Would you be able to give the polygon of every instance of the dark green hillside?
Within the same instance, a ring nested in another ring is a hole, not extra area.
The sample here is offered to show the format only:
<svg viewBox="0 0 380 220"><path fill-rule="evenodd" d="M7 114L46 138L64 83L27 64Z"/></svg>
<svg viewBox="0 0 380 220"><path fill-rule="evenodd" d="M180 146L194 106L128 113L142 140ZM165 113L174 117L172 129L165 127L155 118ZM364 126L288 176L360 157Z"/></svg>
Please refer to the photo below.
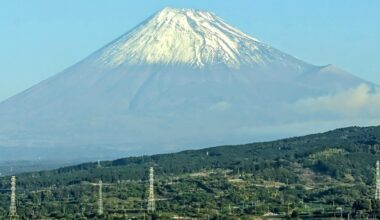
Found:
<svg viewBox="0 0 380 220"><path fill-rule="evenodd" d="M344 214L352 213L373 214L380 211L379 204L373 200L374 188L374 169L376 161L380 159L380 127L350 127L323 133L275 141L232 146L223 146L197 150L190 150L177 153L125 158L112 161L102 161L100 168L97 163L88 163L50 171L27 173L18 176L18 187L20 191L19 203L25 207L19 211L26 215L34 209L34 215L29 217L73 218L77 215L88 218L96 211L96 190L89 183L101 180L110 185L105 188L105 213L111 219L121 216L141 216L142 210L145 206L147 169L151 166L155 167L157 197L162 199L157 202L158 214L171 216L175 213L185 216L203 217L208 213L227 217L259 216L269 211L280 214L309 215L329 216L334 214L338 206L344 209ZM0 191L0 213L7 211L8 193ZM9 178L0 178L0 189L9 188ZM40 212L32 204L36 202L42 204ZM55 206L65 207L65 211L53 209ZM51 215L50 210L55 210L55 216ZM85 207L85 211L78 207Z"/></svg>

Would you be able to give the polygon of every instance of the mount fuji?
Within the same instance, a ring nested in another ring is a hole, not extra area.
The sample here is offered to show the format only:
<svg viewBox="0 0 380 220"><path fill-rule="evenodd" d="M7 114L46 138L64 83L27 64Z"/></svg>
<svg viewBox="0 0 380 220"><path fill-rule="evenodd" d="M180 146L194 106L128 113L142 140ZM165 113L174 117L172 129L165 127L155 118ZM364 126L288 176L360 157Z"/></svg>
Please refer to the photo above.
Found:
<svg viewBox="0 0 380 220"><path fill-rule="evenodd" d="M332 65L318 66L310 64L278 50L236 29L211 12L188 9L165 8L123 35L76 64L46 80L0 103L0 160L11 159L54 158L82 158L113 157L170 152L189 148L267 140L337 127L342 124L336 123L323 124L322 121L348 121L343 116L315 114L299 105L309 100L332 96L357 88L365 87L370 92L376 90L377 86L344 71ZM304 123L308 129L290 126Z"/></svg>

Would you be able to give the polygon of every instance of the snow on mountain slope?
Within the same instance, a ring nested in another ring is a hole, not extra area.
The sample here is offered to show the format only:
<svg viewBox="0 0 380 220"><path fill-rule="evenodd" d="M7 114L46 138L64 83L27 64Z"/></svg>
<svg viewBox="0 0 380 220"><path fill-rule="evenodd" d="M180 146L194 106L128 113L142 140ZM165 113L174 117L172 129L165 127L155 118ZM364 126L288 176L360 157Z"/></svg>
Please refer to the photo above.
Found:
<svg viewBox="0 0 380 220"><path fill-rule="evenodd" d="M334 94L365 84L372 88L374 85L330 65L322 67L309 64L271 47L228 25L212 13L198 10L165 8L125 34L71 67L0 104L0 147L1 151L0 158L60 157L75 158L106 156L117 157L135 154L167 152L194 147L239 143L303 134L341 126L342 123L319 124L313 123L308 130L300 125L321 119L291 108L301 100Z"/></svg>
<svg viewBox="0 0 380 220"><path fill-rule="evenodd" d="M290 65L294 68L302 68L305 63L270 47L234 28L225 23L221 19L211 12L187 9L180 9L166 8L156 14L150 19L140 25L100 51L98 62L113 67L125 64L132 65L145 65L149 64L164 65L185 65L199 68L203 68L218 65L222 65L232 68L257 65L262 66L268 66L274 64L279 64L285 66Z"/></svg>

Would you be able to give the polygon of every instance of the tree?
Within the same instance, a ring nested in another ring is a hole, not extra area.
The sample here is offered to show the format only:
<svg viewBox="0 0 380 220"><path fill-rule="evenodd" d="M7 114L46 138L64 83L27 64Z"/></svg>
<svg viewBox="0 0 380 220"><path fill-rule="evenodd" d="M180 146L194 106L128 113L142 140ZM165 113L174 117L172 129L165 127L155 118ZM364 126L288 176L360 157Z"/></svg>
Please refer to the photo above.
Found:
<svg viewBox="0 0 380 220"><path fill-rule="evenodd" d="M299 214L297 210L293 210L292 215L291 213L291 218L294 219L298 219L299 218Z"/></svg>

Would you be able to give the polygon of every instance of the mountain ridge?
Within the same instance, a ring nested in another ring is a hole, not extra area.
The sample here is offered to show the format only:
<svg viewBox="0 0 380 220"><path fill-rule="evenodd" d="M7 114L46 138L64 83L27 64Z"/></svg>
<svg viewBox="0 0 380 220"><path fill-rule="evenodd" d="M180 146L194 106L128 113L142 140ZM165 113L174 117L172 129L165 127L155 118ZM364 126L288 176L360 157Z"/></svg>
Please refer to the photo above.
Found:
<svg viewBox="0 0 380 220"><path fill-rule="evenodd" d="M374 199L375 185L375 166L380 157L380 125L369 127L348 127L322 133L290 138L274 141L231 146L227 145L167 154L137 156L107 161L90 162L47 171L31 172L17 174L17 188L19 205L18 213L21 218L34 218L75 219L80 215L92 219L103 219L107 216L117 216L124 219L125 214L136 216L139 211L142 220L145 211L142 204L146 203L150 167L154 168L154 187L159 218L166 219L179 215L195 217L203 219L213 213L215 218L238 218L262 216L269 211L278 214L276 217L286 218L290 204L303 218L332 218L339 215L336 207L342 207L344 215L360 219L360 213L380 213L378 200ZM96 217L98 197L94 193L94 185L101 180L106 188L103 192L104 216ZM0 216L5 216L9 207L9 194L0 192ZM10 185L10 176L0 177L0 189L8 189ZM228 211L230 207L243 207L239 210ZM85 207L86 211L81 213L79 207ZM42 201L36 209L35 201ZM260 201L260 205L251 203L251 201Z"/></svg>

